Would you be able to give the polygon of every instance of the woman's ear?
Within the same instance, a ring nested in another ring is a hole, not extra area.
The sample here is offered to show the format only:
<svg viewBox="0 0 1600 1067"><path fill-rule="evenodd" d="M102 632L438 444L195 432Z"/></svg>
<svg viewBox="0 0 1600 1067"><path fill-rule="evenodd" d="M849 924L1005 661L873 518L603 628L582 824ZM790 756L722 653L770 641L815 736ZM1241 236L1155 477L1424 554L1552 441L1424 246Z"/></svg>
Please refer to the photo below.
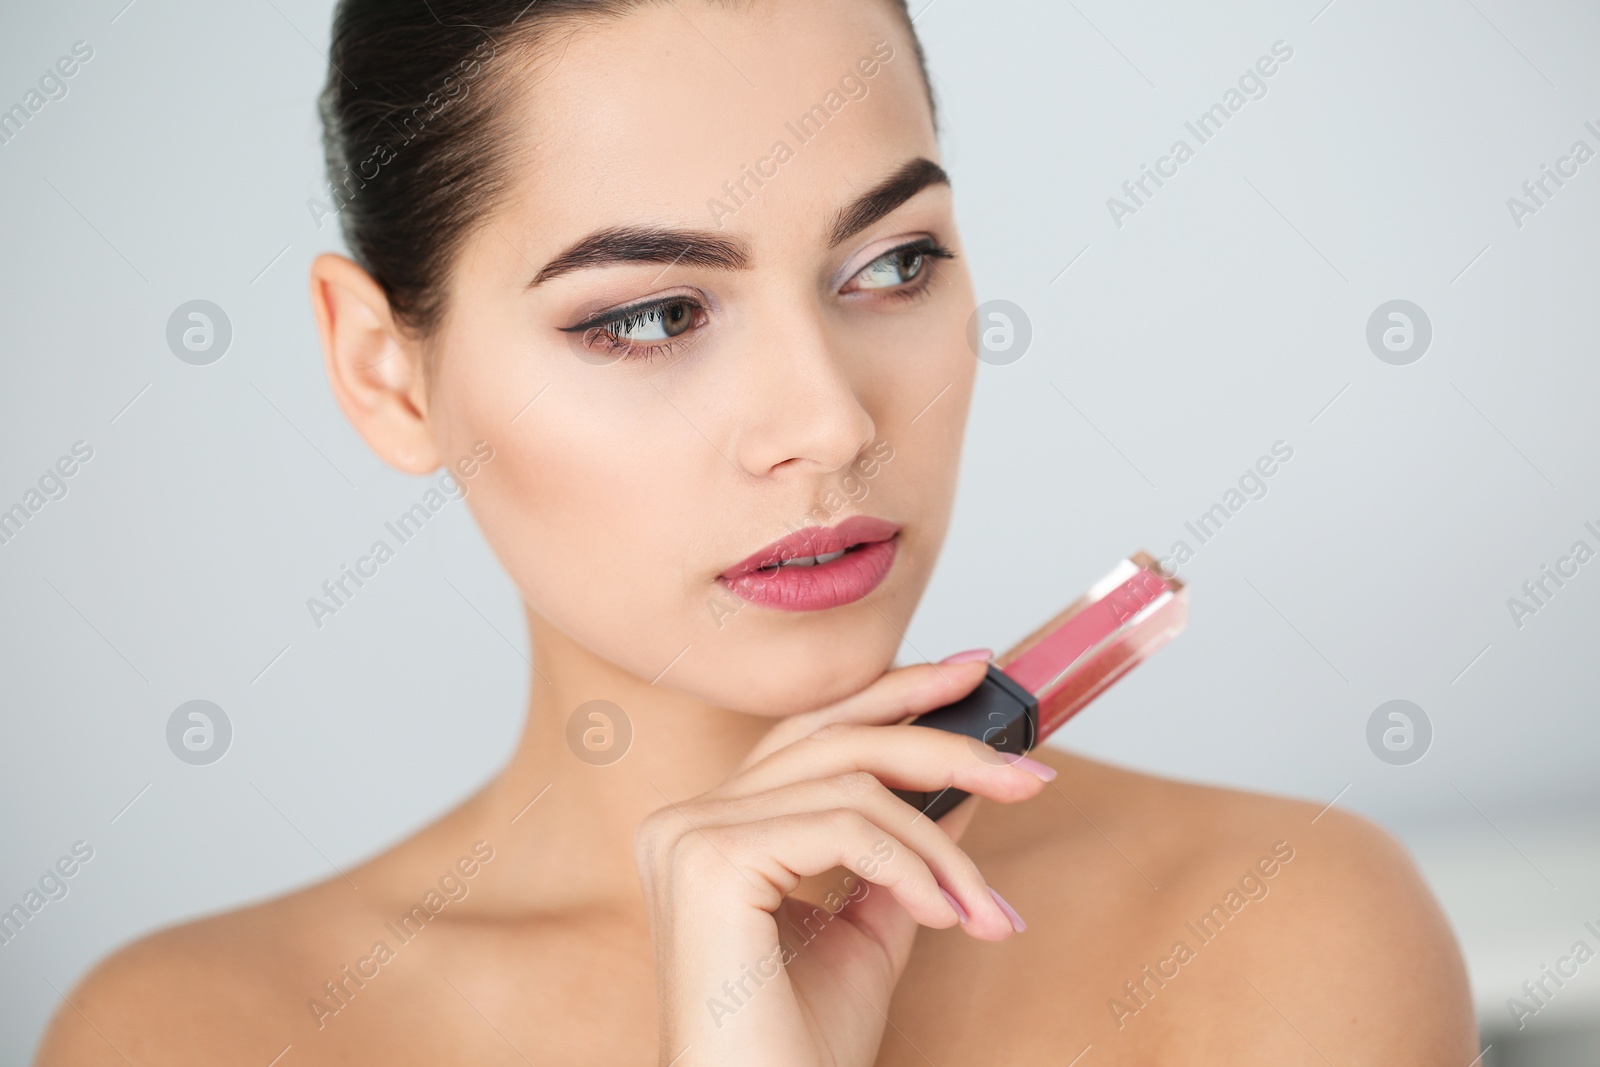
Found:
<svg viewBox="0 0 1600 1067"><path fill-rule="evenodd" d="M383 290L367 272L346 257L325 253L315 258L310 271L311 297L333 393L343 412L372 449L391 466L413 475L426 474L440 466L439 452L427 425L427 401L421 344L406 334L395 320Z"/></svg>

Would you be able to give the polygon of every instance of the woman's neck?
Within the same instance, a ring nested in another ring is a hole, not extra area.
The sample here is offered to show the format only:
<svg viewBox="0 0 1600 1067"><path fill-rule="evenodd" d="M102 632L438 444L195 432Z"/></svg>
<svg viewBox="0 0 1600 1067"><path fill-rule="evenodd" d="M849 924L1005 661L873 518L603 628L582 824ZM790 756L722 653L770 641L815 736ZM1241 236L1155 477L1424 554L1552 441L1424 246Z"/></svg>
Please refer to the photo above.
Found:
<svg viewBox="0 0 1600 1067"><path fill-rule="evenodd" d="M498 911L525 913L590 909L603 902L631 912L641 905L632 849L634 829L647 814L710 789L727 778L777 720L722 709L632 675L594 654L529 611L528 626L534 649L526 725L514 754L500 774L447 821L455 835L476 834L496 847L494 899L483 902ZM616 707L584 706L599 698Z"/></svg>

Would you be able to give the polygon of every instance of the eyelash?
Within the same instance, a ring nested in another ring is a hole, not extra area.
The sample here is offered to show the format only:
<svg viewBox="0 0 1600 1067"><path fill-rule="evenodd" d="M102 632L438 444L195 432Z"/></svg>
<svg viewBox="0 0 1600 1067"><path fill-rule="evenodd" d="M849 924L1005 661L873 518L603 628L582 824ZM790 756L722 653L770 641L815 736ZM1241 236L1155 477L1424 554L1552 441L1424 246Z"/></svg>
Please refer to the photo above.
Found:
<svg viewBox="0 0 1600 1067"><path fill-rule="evenodd" d="M580 335L579 343L619 360L641 359L647 362L676 352L690 332L702 324L705 308L690 297L674 297L668 299L621 309L562 331ZM930 238L924 238L888 250L857 271L852 281L878 262L913 251L924 257L924 263L916 278L903 287L868 290L888 299L918 300L929 294L936 261L955 259L957 254ZM665 309L680 304L687 305L694 320L684 334L663 342L640 343L619 338L617 334L627 328L659 316Z"/></svg>
<svg viewBox="0 0 1600 1067"><path fill-rule="evenodd" d="M603 318L570 328L566 331L579 334L579 343L619 360L638 359L649 361L660 355L669 355L678 349L682 335L662 342L640 343L621 338L616 335L631 326L657 318L668 308L678 304L687 305L693 320L690 330L700 325L706 311L701 304L688 297L675 297L665 300L636 306L608 314Z"/></svg>

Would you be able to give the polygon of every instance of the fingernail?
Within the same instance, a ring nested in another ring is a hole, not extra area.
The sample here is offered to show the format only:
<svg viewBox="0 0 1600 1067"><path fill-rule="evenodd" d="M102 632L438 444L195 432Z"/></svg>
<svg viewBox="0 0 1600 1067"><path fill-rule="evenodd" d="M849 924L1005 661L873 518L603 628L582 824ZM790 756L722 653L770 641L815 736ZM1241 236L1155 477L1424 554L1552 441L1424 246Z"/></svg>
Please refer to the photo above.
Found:
<svg viewBox="0 0 1600 1067"><path fill-rule="evenodd" d="M989 891L997 904L1011 923L1016 932L1023 932L1026 928L1026 923L1009 903L991 887Z"/></svg>
<svg viewBox="0 0 1600 1067"><path fill-rule="evenodd" d="M939 662L942 664L950 664L993 659L993 650L986 648L979 648L957 653L946 657Z"/></svg>
<svg viewBox="0 0 1600 1067"><path fill-rule="evenodd" d="M941 891L956 913L961 924L965 924L969 921L969 916L958 900L949 892L941 887Z"/></svg>
<svg viewBox="0 0 1600 1067"><path fill-rule="evenodd" d="M1025 756L1018 756L1013 759L1007 760L1014 766L1029 773L1043 781L1048 782L1054 780L1058 774L1057 770L1041 762Z"/></svg>

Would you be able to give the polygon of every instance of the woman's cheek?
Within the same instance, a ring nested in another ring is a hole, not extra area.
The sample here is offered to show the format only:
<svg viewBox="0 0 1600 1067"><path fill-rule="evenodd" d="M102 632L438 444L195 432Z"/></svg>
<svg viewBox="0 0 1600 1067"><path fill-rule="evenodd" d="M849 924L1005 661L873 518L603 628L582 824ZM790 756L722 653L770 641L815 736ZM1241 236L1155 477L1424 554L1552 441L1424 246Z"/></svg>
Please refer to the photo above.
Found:
<svg viewBox="0 0 1600 1067"><path fill-rule="evenodd" d="M607 645L628 634L636 641L646 619L660 621L682 611L686 565L685 548L702 540L692 532L712 509L693 506L700 498L688 473L699 466L662 448L642 450L629 446L637 435L598 433L595 428L619 425L612 415L558 419L546 411L543 423L518 432L482 471L490 479L469 494L481 530L529 605L557 626L604 653ZM642 428L637 439L672 440L672 434Z"/></svg>

